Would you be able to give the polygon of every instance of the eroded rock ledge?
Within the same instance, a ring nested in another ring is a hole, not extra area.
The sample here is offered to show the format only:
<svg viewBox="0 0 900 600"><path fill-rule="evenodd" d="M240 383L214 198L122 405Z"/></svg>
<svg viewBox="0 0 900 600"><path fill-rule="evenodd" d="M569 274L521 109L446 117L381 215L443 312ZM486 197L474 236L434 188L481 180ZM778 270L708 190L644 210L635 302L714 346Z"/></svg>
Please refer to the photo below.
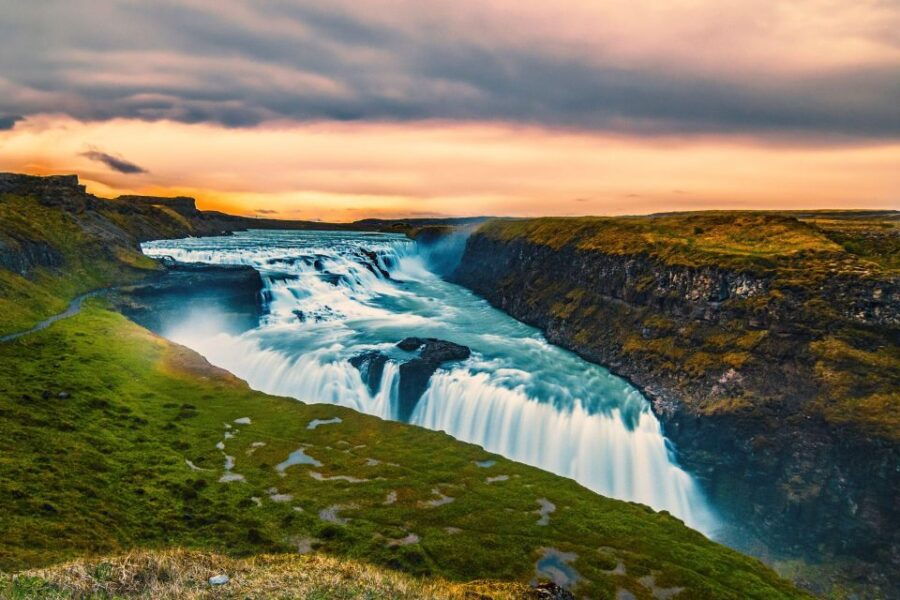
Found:
<svg viewBox="0 0 900 600"><path fill-rule="evenodd" d="M263 287L261 276L253 267L241 265L212 265L163 261L164 271L135 285L118 288L114 296L117 309L137 323L157 333L162 333L167 325L177 324L190 316L195 309L198 316L214 316L223 320L225 329L236 333L245 331L257 326L263 311L261 291Z"/></svg>

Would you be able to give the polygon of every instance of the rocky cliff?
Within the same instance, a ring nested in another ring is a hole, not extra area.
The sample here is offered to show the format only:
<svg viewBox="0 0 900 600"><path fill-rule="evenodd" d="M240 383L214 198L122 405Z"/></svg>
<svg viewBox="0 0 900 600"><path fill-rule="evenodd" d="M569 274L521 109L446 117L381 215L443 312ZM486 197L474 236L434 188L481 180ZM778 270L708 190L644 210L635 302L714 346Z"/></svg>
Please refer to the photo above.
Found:
<svg viewBox="0 0 900 600"><path fill-rule="evenodd" d="M874 215L851 213L815 213L802 219L789 215L750 213L704 213L616 219L548 219L489 222L471 236L454 278L517 318L541 328L549 339L631 380L646 393L677 450L680 462L700 479L733 528L727 535L731 543L766 556L802 556L815 560L861 560L880 567L861 574L877 587L888 586L900 563L900 514L898 393L900 313L897 213Z"/></svg>
<svg viewBox="0 0 900 600"><path fill-rule="evenodd" d="M186 197L124 196L109 200L88 193L75 175L36 176L0 172L0 334L26 329L41 319L61 310L72 297L89 290L127 283L153 276L156 283L136 291L128 303L136 310L143 306L154 286L163 285L158 277L162 266L141 254L140 243L148 240L225 234L249 228L339 228L343 225L290 221L260 220L197 209L195 199ZM191 274L180 271L169 280L180 281L186 276L203 279L198 289L204 287L210 278L223 275L210 272ZM244 323L252 312L245 298L238 302L238 323ZM254 284L251 280L245 287L250 290ZM224 274L223 283L231 276Z"/></svg>

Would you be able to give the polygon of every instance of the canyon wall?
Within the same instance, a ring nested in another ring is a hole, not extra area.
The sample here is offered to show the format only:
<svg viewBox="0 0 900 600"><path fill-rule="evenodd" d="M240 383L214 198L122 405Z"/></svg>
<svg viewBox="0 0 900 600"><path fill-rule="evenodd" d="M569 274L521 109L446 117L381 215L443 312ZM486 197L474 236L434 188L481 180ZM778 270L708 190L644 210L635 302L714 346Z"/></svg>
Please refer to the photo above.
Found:
<svg viewBox="0 0 900 600"><path fill-rule="evenodd" d="M643 389L676 449L680 463L697 476L733 528L725 534L733 544L762 556L856 557L895 569L900 562L897 409L898 327L900 323L900 282L894 272L834 245L828 233L791 217L748 215L746 223L733 224L726 218L695 215L671 222L598 220L596 224L563 219L488 223L469 237L463 258L452 278L517 318L543 330L548 339L622 375ZM750 260L697 250L690 236L727 235L729 228L756 227L762 246L769 226L782 241L802 234L800 246ZM677 232L687 231L684 249Z"/></svg>

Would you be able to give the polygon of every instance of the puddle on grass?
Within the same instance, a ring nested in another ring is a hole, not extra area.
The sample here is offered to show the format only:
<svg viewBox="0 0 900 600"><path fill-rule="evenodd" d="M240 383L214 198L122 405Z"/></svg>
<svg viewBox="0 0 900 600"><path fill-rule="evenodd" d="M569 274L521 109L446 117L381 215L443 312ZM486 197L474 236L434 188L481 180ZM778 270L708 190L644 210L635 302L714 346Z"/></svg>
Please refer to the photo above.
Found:
<svg viewBox="0 0 900 600"><path fill-rule="evenodd" d="M235 424L246 425L250 425L252 421L250 417L244 417L236 419L233 421Z"/></svg>
<svg viewBox="0 0 900 600"><path fill-rule="evenodd" d="M318 544L320 541L318 538L306 537L304 538L294 539L293 542L297 547L297 552L300 554L305 554L314 551L314 545Z"/></svg>
<svg viewBox="0 0 900 600"><path fill-rule="evenodd" d="M286 460L276 465L275 469L283 475L286 469L291 466L303 464L319 467L324 466L321 462L306 454L304 449L300 448L290 454Z"/></svg>
<svg viewBox="0 0 900 600"><path fill-rule="evenodd" d="M245 481L245 476L231 472L235 464L234 456L224 455L225 460L224 463L224 467L225 473L220 477L219 482L226 483L236 481Z"/></svg>
<svg viewBox="0 0 900 600"><path fill-rule="evenodd" d="M272 502L279 503L289 502L293 499L293 495L289 494L279 493L278 488L272 487L267 489L267 494L269 498Z"/></svg>
<svg viewBox="0 0 900 600"><path fill-rule="evenodd" d="M316 429L319 425L334 424L341 423L342 419L338 417L333 418L324 420L316 419L313 420L308 423L307 429L312 430Z"/></svg>
<svg viewBox="0 0 900 600"><path fill-rule="evenodd" d="M265 446L267 444L264 442L259 441L251 443L249 448L245 452L246 456L251 456L254 452L260 448Z"/></svg>
<svg viewBox="0 0 900 600"><path fill-rule="evenodd" d="M549 525L550 519L550 514L556 511L556 506L546 498L540 498L536 501L540 504L540 509L534 512L540 515L536 525L545 526Z"/></svg>
<svg viewBox="0 0 900 600"><path fill-rule="evenodd" d="M199 467L194 463L188 459L185 459L185 462L190 469L194 471L209 471L212 469L208 469Z"/></svg>
<svg viewBox="0 0 900 600"><path fill-rule="evenodd" d="M486 478L485 482L489 484L492 483L505 481L509 480L509 476L507 475L501 475L497 476L491 477Z"/></svg>
<svg viewBox="0 0 900 600"><path fill-rule="evenodd" d="M355 505L348 505L344 506L337 504L335 504L319 511L318 515L321 520L332 523L342 525L346 525L350 520L342 517L338 514L340 510L357 508Z"/></svg>
<svg viewBox="0 0 900 600"><path fill-rule="evenodd" d="M421 501L420 504L427 507L436 507L447 504L453 502L456 498L445 495L437 488L433 488L431 493L439 498L425 501Z"/></svg>
<svg viewBox="0 0 900 600"><path fill-rule="evenodd" d="M681 587L664 588L656 585L655 576L651 574L642 577L638 579L639 583L651 591L652 595L655 600L670 600L685 589Z"/></svg>
<svg viewBox="0 0 900 600"><path fill-rule="evenodd" d="M552 548L542 548L543 555L536 561L535 566L536 578L544 578L549 579L561 587L568 589L572 589L583 578L569 563L577 559L578 555L575 553L567 553L551 547Z"/></svg>
<svg viewBox="0 0 900 600"><path fill-rule="evenodd" d="M369 479L352 477L352 476L339 475L333 476L326 476L318 472L311 471L308 475L319 481L346 481L352 483L361 483L370 481Z"/></svg>
<svg viewBox="0 0 900 600"><path fill-rule="evenodd" d="M483 461L475 461L476 466L480 467L481 468L489 468L495 465L497 461L493 460L485 460Z"/></svg>

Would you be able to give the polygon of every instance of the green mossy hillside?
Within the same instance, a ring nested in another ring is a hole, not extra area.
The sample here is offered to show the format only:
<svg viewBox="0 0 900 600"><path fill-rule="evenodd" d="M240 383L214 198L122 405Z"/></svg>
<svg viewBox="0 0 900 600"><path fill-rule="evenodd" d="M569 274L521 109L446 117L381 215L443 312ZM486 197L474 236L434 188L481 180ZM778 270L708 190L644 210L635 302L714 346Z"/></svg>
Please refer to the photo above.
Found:
<svg viewBox="0 0 900 600"><path fill-rule="evenodd" d="M535 564L550 548L563 552L579 579L578 594L611 599L621 589L648 600L656 589L684 588L681 597L726 599L806 597L758 561L714 543L667 514L593 494L575 482L504 459L440 433L374 418L332 405L309 405L252 391L243 382L211 366L194 353L155 336L91 300L81 314L0 347L0 551L0 569L14 571L90 555L175 546L241 556L311 550L404 571L460 581L486 578L526 582L536 577ZM548 525L540 525L540 499L553 504ZM308 457L312 464L283 465L291 454ZM475 462L496 461L485 469Z"/></svg>
<svg viewBox="0 0 900 600"><path fill-rule="evenodd" d="M64 310L69 301L81 293L135 280L157 269L157 263L142 255L134 227L151 222L163 233L174 235L186 235L187 230L162 212L148 206L139 210L119 205L113 201L94 201L98 206L90 210L68 210L66 206L44 204L36 198L5 194L0 196L0 315L0 335L27 329L42 319Z"/></svg>
<svg viewBox="0 0 900 600"><path fill-rule="evenodd" d="M519 220L492 220L478 228L478 234L504 241L520 239L558 249L569 247L618 255L644 255L658 259L666 264L692 267L707 266L760 272L775 269L787 271L798 281L812 280L817 276L845 273L878 276L896 274L900 269L900 213L894 212L868 214L837 211L823 211L807 213L739 211L706 211L627 217L554 217Z"/></svg>

